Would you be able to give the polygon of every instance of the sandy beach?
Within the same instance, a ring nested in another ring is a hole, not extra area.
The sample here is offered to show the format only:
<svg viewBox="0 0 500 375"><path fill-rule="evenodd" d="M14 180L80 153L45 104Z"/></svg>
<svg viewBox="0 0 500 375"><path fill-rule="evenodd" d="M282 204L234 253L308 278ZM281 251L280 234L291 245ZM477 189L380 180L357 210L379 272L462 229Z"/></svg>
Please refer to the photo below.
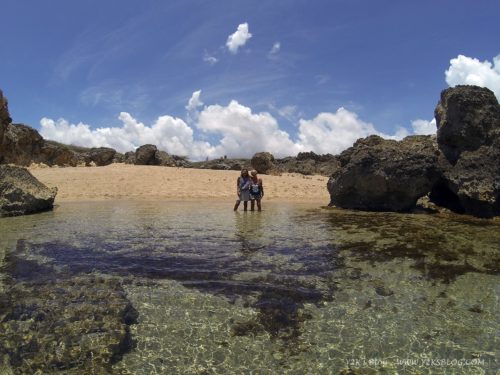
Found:
<svg viewBox="0 0 500 375"><path fill-rule="evenodd" d="M42 182L50 187L58 187L56 202L114 200L146 200L167 199L171 200L198 199L234 200L236 196L236 180L239 175L239 171L226 171L149 166L140 166L120 164L114 164L102 167L30 168L31 173ZM326 204L330 201L326 187L327 177L317 175L311 176L306 176L299 174L284 174L280 176L260 175L263 180L265 191L264 201L274 201L317 202L321 204Z"/></svg>

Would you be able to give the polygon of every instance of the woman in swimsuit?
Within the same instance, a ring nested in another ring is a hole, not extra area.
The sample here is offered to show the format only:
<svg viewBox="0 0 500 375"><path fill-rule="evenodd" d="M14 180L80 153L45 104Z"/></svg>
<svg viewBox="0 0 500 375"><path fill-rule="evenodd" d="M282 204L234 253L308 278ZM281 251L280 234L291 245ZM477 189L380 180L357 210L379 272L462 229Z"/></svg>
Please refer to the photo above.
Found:
<svg viewBox="0 0 500 375"><path fill-rule="evenodd" d="M251 211L254 211L255 206L255 202L257 202L257 205L258 211L261 211L261 199L263 198L264 194L262 179L258 178L256 169L251 171L250 186Z"/></svg>
<svg viewBox="0 0 500 375"><path fill-rule="evenodd" d="M238 177L237 182L237 194L238 198L237 199L234 207L234 211L237 211L241 201L243 201L244 207L244 211L247 211L248 202L250 199L250 186L251 180L247 169L242 169L240 177Z"/></svg>

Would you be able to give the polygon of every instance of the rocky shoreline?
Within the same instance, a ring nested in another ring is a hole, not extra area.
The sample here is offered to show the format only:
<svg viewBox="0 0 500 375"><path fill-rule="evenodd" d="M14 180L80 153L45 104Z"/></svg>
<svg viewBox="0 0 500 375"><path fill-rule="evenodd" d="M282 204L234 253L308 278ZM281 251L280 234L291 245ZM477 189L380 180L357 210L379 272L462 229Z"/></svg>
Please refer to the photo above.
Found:
<svg viewBox="0 0 500 375"><path fill-rule="evenodd" d="M224 156L219 159L193 162L182 156L171 155L151 144L143 145L133 151L122 154L111 148L88 148L66 145L44 139L35 129L23 124L13 124L8 110L7 101L0 91L0 164L14 164L20 166L28 166L34 163L49 166L103 166L115 163L220 170L239 170L243 168L253 168L263 174L297 173L305 175L317 174L330 177L327 187L331 197L330 205L344 208L377 211L409 211L414 209L419 199L425 198L437 207L481 217L492 217L500 214L500 122L500 107L494 93L487 89L474 86L458 86L443 91L435 112L438 127L436 136L409 136L400 141L388 140L373 135L360 140L339 155L318 155L313 152L304 152L294 156L278 159L268 152L257 153L250 159L229 159Z"/></svg>

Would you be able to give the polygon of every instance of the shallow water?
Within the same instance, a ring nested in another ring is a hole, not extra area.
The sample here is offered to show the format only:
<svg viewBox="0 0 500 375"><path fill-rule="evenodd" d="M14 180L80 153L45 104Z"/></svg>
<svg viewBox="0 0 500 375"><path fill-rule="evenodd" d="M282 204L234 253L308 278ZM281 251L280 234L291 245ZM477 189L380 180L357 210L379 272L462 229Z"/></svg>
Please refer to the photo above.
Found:
<svg viewBox="0 0 500 375"><path fill-rule="evenodd" d="M259 374L367 374L494 374L497 368L500 222L453 215L367 213L321 208L306 204L267 204L263 212L232 213L230 203L182 202L108 202L63 204L51 212L22 217L0 219L0 371L53 373L212 374L254 373Z"/></svg>

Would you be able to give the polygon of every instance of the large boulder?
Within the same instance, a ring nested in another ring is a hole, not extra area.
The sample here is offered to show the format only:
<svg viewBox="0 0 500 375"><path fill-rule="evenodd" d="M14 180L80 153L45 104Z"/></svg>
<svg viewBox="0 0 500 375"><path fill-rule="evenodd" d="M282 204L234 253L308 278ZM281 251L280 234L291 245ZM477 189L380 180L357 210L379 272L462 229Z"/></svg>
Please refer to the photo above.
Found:
<svg viewBox="0 0 500 375"><path fill-rule="evenodd" d="M92 148L85 153L85 159L86 165L90 165L92 162L97 166L105 166L113 163L116 154L116 150L106 147L100 147L98 148Z"/></svg>
<svg viewBox="0 0 500 375"><path fill-rule="evenodd" d="M37 158L40 153L44 143L43 137L34 129L24 124L8 124L5 129L0 149L0 163L8 163L25 166L30 165L32 161Z"/></svg>
<svg viewBox="0 0 500 375"><path fill-rule="evenodd" d="M443 170L443 176L439 183L433 188L431 199L436 203L457 211L483 217L489 217L500 214L500 106L494 94L489 89L473 86L459 86L442 91L441 98L435 111L438 129L437 136L439 148L443 151L449 163Z"/></svg>
<svg viewBox="0 0 500 375"><path fill-rule="evenodd" d="M266 174L271 171L274 167L275 158L274 157L271 153L267 152L261 152L254 154L254 155L251 160L251 164L254 169L259 173L264 174Z"/></svg>
<svg viewBox="0 0 500 375"><path fill-rule="evenodd" d="M33 213L46 210L51 209L57 192L57 188L50 189L36 179L29 171L24 168L10 165L0 165L0 216L14 216Z"/></svg>
<svg viewBox="0 0 500 375"><path fill-rule="evenodd" d="M156 157L158 150L156 146L151 144L147 144L139 147L135 152L135 165L158 165L158 161Z"/></svg>
<svg viewBox="0 0 500 375"><path fill-rule="evenodd" d="M76 166L85 162L83 155L72 150L69 146L61 144L57 142L44 140L41 147L39 152L34 153L31 157L31 160L38 163L43 163L50 166Z"/></svg>
<svg viewBox="0 0 500 375"><path fill-rule="evenodd" d="M457 162L462 152L478 150L482 146L489 146L495 143L499 147L500 133L500 107L494 93L488 89L475 86L457 86L442 91L440 100L435 110L435 115L438 129L437 133L438 143L440 148L453 165Z"/></svg>
<svg viewBox="0 0 500 375"><path fill-rule="evenodd" d="M350 148L344 151L339 157L341 166L330 178L327 185L331 198L331 205L346 208L379 211L407 211L413 208L419 198L427 194L439 179L439 152L435 138L431 136L410 136L401 141L389 140L374 135L364 139L360 139Z"/></svg>

